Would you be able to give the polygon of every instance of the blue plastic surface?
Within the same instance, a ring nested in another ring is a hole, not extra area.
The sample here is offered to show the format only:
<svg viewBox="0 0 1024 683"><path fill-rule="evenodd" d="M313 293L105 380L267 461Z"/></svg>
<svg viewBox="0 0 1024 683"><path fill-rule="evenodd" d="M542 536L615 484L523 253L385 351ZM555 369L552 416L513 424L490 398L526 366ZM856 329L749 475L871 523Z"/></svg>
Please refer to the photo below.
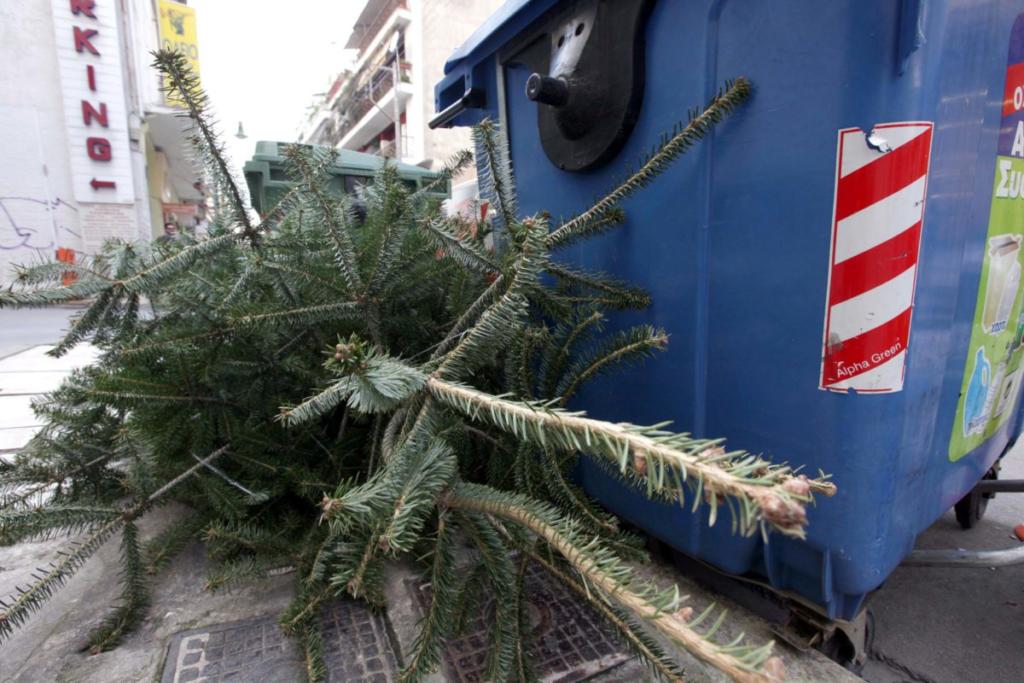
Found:
<svg viewBox="0 0 1024 683"><path fill-rule="evenodd" d="M1008 0L834 0L811 4L797 0L747 1L657 0L646 31L647 80L643 108L630 140L615 160L592 173L566 173L552 166L539 145L535 104L524 98L526 68L499 64L500 51L559 1L515 0L507 5L455 53L437 90L439 111L470 86L484 90L486 105L463 113L454 124L468 126L486 116L505 121L522 211L570 216L605 191L690 109L705 102L726 79L742 75L754 82L754 98L646 190L626 204L627 225L559 256L647 287L654 297L650 310L617 318L617 324L653 323L671 333L669 350L643 366L593 383L576 403L596 416L644 424L674 418L677 429L728 438L730 445L833 474L840 493L811 509L807 541L732 537L726 520L709 529L705 516L647 500L586 463L580 480L604 505L673 546L730 572L760 574L778 589L802 594L832 618L850 618L912 548L917 535L972 488L1018 433L1021 411L980 448L954 463L946 455L966 362L987 230L1010 32L1024 5ZM896 121L932 121L935 125L915 303L903 391L878 396L818 390L824 306L829 268L837 129ZM504 112L497 88L504 81Z"/></svg>

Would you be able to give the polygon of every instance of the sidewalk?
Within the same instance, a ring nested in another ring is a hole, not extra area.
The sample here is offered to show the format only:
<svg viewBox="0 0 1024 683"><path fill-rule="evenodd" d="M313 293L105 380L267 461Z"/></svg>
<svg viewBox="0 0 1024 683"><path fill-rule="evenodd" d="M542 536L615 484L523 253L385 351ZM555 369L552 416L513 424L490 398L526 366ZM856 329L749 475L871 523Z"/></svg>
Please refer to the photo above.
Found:
<svg viewBox="0 0 1024 683"><path fill-rule="evenodd" d="M295 574L278 575L228 592L212 594L203 588L206 557L198 542L185 550L152 582L152 602L146 621L116 649L96 655L80 652L87 635L117 599L117 542L108 542L72 580L0 649L0 681L15 683L107 683L217 681L293 683L301 680L302 661L292 642L281 638L275 622L294 592ZM386 615L376 615L358 604L342 599L327 609L322 624L332 683L397 682L397 665L410 651L423 606L416 596L425 587L421 573L400 563L389 570ZM578 601L567 607L565 597L553 601L551 587L540 583L531 596L532 651L545 683L588 680L594 683L636 683L652 680L646 668L626 654L621 645L598 637L593 616L581 615ZM662 565L654 563L643 572L660 583L674 580L699 608L716 601L731 613L719 636L726 640L744 631L751 640L759 643L773 637L766 623ZM487 614L470 623L465 636L450 644L443 669L428 682L483 680L472 676L482 668ZM0 549L0 594L7 593L36 567L50 560L64 541L47 541ZM784 658L792 682L856 683L859 679L814 651L801 654L779 642L776 652ZM692 683L725 683L728 678L680 652L678 658ZM179 519L184 510L172 505L149 514L141 528L144 539ZM377 675L355 667L394 651L392 663ZM220 678L225 667L232 667L238 677Z"/></svg>
<svg viewBox="0 0 1024 683"><path fill-rule="evenodd" d="M302 662L292 642L281 637L275 621L294 593L295 575L284 573L230 592L212 594L204 589L206 557L198 542L186 549L151 584L152 602L147 619L119 648L95 656L80 651L87 635L116 602L120 590L117 580L118 542L110 540L63 589L0 647L0 682L65 681L69 683L108 683L212 681L301 681ZM387 615L376 615L359 604L340 599L324 611L322 626L332 682L394 682L403 654L409 653L422 612L424 591L429 591L418 571L400 564L390 571ZM600 622L580 606L579 601L538 576L532 590L533 650L545 682L590 680L599 683L629 683L650 680L649 672L601 629ZM10 457L41 427L30 407L32 399L57 387L64 376L96 358L96 350L84 344L58 360L46 355L49 345L38 345L0 359L0 457ZM720 636L725 639L744 631L752 641L763 642L773 637L768 624L657 562L643 571L659 583L676 582L698 608L714 602L729 608L730 617ZM32 572L54 559L69 539L60 538L0 548L0 598L29 581ZM449 644L445 668L430 680L476 680L484 659L487 621L484 613L464 637ZM817 652L798 652L779 642L776 652L784 658L792 681L859 681ZM183 508L172 505L150 512L139 527L145 539L183 517ZM683 652L678 657L692 682L727 680L721 673L709 670Z"/></svg>
<svg viewBox="0 0 1024 683"><path fill-rule="evenodd" d="M88 345L80 345L59 359L45 354L54 347L50 345L38 345L0 359L0 459L8 459L28 442L42 425L31 409L32 400L57 388L65 377L74 369L88 365L97 357L97 349Z"/></svg>

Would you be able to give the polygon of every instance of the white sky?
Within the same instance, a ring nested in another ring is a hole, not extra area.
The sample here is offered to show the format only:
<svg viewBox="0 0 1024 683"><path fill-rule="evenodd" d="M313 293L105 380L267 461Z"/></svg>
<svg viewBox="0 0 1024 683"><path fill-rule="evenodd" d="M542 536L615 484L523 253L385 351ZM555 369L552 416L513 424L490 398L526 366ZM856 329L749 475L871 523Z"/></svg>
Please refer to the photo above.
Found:
<svg viewBox="0 0 1024 683"><path fill-rule="evenodd" d="M236 170L252 155L256 140L293 140L315 93L323 93L347 59L344 50L353 23L365 4L365 0L189 0L188 5L196 9L202 83L210 97L219 121L220 129ZM234 137L240 120L249 138L240 141Z"/></svg>

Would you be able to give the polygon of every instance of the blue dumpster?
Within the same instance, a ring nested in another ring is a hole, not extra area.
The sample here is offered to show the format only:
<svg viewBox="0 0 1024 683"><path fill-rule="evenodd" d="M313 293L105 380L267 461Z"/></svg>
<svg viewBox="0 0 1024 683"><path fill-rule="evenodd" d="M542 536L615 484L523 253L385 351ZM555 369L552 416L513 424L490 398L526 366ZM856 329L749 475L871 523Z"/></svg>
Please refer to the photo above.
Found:
<svg viewBox="0 0 1024 683"><path fill-rule="evenodd" d="M618 324L660 324L672 335L668 352L641 368L593 383L577 404L599 417L647 423L668 419L700 436L728 436L731 445L834 475L840 493L811 509L807 539L735 537L722 522L709 528L706 515L649 501L584 461L579 480L604 505L677 549L732 573L762 576L780 591L801 595L831 618L851 619L914 545L915 537L966 494L1013 443L1020 428L1021 278L1024 224L1024 6L1012 0L832 0L815 4L796 0L511 0L452 55L436 91L437 125L471 125L487 117L501 121L507 132L522 210L568 217L613 186L661 136L732 77L745 76L754 84L753 98L649 188L626 203L627 225L557 256L643 285L654 295L650 310L622 315Z"/></svg>

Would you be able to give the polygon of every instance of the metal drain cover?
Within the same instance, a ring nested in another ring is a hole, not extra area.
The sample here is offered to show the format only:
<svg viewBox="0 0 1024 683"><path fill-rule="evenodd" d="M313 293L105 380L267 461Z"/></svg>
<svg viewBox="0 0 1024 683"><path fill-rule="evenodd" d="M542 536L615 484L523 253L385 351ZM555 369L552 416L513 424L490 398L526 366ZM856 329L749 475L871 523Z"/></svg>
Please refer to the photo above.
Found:
<svg viewBox="0 0 1024 683"><path fill-rule="evenodd" d="M336 602L324 610L321 621L323 644L323 655L327 666L329 683L390 683L397 680L399 668L388 636L384 619L371 611L361 603L346 600Z"/></svg>
<svg viewBox="0 0 1024 683"><path fill-rule="evenodd" d="M527 651L537 674L544 683L568 683L584 680L623 663L631 657L617 641L612 630L576 596L536 565L532 565L526 570L525 589L528 599L531 630ZM476 615L468 619L463 636L448 641L444 656L447 679L459 683L478 683L486 680L486 661L491 642L489 631L493 602L489 599ZM432 594L429 582L415 581L409 586L422 610L428 607Z"/></svg>
<svg viewBox="0 0 1024 683"><path fill-rule="evenodd" d="M285 637L278 627L275 616L232 622L182 632L175 635L170 644L161 683L188 683L194 681L214 683L233 681L239 683L256 680L272 683L294 681L297 673L301 674L301 658L295 643Z"/></svg>
<svg viewBox="0 0 1024 683"><path fill-rule="evenodd" d="M303 660L297 644L282 633L277 623L277 614L263 617L214 625L177 633L170 643L161 683L251 683L290 683L303 679ZM328 671L328 681L332 683L390 683L397 679L398 666L382 618L360 603L342 599L323 608L321 619L324 656Z"/></svg>

